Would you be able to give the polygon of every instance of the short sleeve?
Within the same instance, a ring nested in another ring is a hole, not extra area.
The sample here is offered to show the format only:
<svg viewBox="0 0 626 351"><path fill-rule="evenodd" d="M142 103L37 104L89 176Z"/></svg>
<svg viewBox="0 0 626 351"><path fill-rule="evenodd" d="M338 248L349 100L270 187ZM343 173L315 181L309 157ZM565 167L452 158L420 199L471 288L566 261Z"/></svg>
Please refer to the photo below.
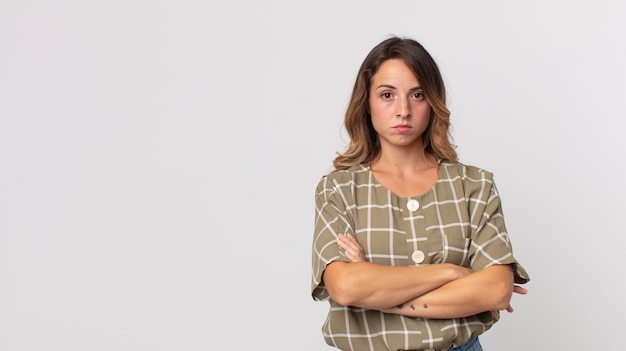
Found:
<svg viewBox="0 0 626 351"><path fill-rule="evenodd" d="M334 261L349 261L340 251L339 247L336 240L338 234L350 233L354 235L345 204L346 200L330 178L325 175L320 181L317 186L315 194L315 220L313 241L312 248L312 298L319 301L326 300L330 298L322 280L323 273L327 265Z"/></svg>
<svg viewBox="0 0 626 351"><path fill-rule="evenodd" d="M511 243L506 228L499 194L491 174L484 171L481 182L474 182L470 187L469 196L472 230L472 241L470 249L470 265L473 270L479 270L497 264L511 264L514 268L514 281L518 284L523 284L529 281L529 277L525 269L514 257Z"/></svg>

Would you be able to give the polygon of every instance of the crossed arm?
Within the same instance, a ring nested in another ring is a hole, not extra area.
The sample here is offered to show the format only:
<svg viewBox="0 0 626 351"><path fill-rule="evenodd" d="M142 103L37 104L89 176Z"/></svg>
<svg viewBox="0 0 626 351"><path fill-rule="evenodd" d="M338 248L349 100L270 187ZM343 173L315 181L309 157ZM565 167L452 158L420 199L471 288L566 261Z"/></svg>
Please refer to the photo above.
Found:
<svg viewBox="0 0 626 351"><path fill-rule="evenodd" d="M352 262L334 262L328 265L324 273L323 279L331 297L338 303L345 306L354 306L413 317L430 318L460 318L490 310L496 318L501 310L513 311L509 303L513 293L526 294L527 290L513 283L513 268L509 265L496 265L474 272L468 268L446 263L411 267L386 266L366 262L363 249L351 235L338 235L338 243L346 256Z"/></svg>

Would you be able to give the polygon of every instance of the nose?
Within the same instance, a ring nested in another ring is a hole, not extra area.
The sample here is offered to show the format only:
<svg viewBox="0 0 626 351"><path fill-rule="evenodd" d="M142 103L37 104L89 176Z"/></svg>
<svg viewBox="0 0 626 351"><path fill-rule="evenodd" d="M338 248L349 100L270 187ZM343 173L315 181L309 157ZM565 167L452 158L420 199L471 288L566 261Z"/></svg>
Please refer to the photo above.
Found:
<svg viewBox="0 0 626 351"><path fill-rule="evenodd" d="M401 97L396 100L396 116L402 118L406 118L410 117L409 100L405 97Z"/></svg>

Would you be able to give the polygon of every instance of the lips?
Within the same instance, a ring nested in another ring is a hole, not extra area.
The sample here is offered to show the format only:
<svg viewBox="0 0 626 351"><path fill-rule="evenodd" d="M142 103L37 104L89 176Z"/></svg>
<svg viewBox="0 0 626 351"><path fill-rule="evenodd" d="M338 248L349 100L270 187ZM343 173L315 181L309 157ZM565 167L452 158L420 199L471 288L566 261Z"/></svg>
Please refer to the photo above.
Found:
<svg viewBox="0 0 626 351"><path fill-rule="evenodd" d="M393 127L395 130L401 133L403 133L407 132L412 128L411 126L406 124L401 124L403 125L397 125Z"/></svg>

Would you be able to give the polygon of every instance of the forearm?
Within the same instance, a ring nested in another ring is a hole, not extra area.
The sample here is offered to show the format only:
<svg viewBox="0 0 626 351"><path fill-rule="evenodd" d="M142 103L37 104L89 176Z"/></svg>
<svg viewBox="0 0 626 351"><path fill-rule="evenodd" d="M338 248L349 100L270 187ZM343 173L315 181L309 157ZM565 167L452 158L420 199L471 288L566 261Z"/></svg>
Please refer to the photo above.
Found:
<svg viewBox="0 0 626 351"><path fill-rule="evenodd" d="M382 310L395 306L431 291L468 274L469 269L450 264L436 264L413 267L404 267L380 265L366 262L347 263L342 261L329 264L324 273L323 279L331 297L338 303L345 306L355 306L369 309Z"/></svg>
<svg viewBox="0 0 626 351"><path fill-rule="evenodd" d="M506 309L509 305L514 286L512 268L506 264L489 267L443 285L429 292L391 308L383 309L383 312L423 318L460 318L487 311L494 311Z"/></svg>

